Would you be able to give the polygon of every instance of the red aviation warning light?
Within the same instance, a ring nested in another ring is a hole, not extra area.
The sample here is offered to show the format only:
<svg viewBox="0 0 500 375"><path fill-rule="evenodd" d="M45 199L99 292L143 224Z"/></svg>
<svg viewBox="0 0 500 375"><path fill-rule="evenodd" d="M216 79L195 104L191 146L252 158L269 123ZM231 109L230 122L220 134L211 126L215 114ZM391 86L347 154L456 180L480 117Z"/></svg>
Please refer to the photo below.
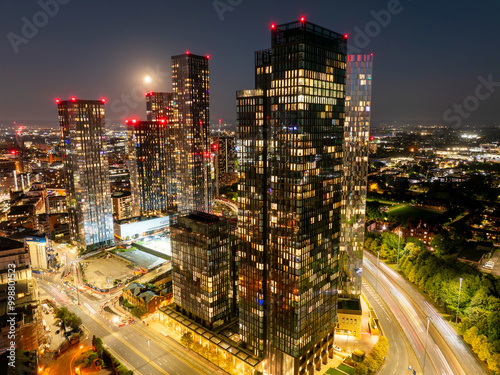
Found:
<svg viewBox="0 0 500 375"><path fill-rule="evenodd" d="M273 30L277 27L276 26L273 22L271 25L271 29Z"/></svg>
<svg viewBox="0 0 500 375"><path fill-rule="evenodd" d="M213 144L212 147L212 148L215 152L216 150L217 152L218 146L217 144Z"/></svg>
<svg viewBox="0 0 500 375"><path fill-rule="evenodd" d="M15 155L17 154L17 151L16 150L12 150L11 149L10 154Z"/></svg>
<svg viewBox="0 0 500 375"><path fill-rule="evenodd" d="M160 123L163 124L167 123L166 122L166 121L163 117L161 120L160 118Z"/></svg>
<svg viewBox="0 0 500 375"><path fill-rule="evenodd" d="M305 22L305 18L303 15L300 19L300 22Z"/></svg>
<svg viewBox="0 0 500 375"><path fill-rule="evenodd" d="M348 39L348 34L345 34L344 37L346 39Z"/></svg>
<svg viewBox="0 0 500 375"><path fill-rule="evenodd" d="M58 98L56 98L55 101L56 104L58 104L62 101Z"/></svg>
<svg viewBox="0 0 500 375"><path fill-rule="evenodd" d="M76 102L77 98L76 100L76 97L71 97L71 101Z"/></svg>
<svg viewBox="0 0 500 375"><path fill-rule="evenodd" d="M186 55L190 55L190 52L188 51L186 51Z"/></svg>
<svg viewBox="0 0 500 375"><path fill-rule="evenodd" d="M127 120L126 118L124 122L126 123L124 124L126 124L130 123L129 122L128 118Z"/></svg>
<svg viewBox="0 0 500 375"><path fill-rule="evenodd" d="M137 118L136 120L135 118L131 120L133 124L136 124L137 122Z"/></svg>
<svg viewBox="0 0 500 375"><path fill-rule="evenodd" d="M208 55L206 57L208 61L210 59L210 55Z"/></svg>
<svg viewBox="0 0 500 375"><path fill-rule="evenodd" d="M106 98L102 98L100 99L103 104L105 104L107 100Z"/></svg>

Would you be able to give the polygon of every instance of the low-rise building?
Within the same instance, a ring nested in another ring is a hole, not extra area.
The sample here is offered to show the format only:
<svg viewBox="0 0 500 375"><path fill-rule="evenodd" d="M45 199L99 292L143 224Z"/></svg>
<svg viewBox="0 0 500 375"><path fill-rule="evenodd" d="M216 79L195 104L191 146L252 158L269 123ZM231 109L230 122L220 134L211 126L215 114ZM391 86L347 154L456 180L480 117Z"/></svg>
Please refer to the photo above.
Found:
<svg viewBox="0 0 500 375"><path fill-rule="evenodd" d="M142 309L148 314L153 313L166 304L167 297L163 295L159 295L148 289L143 285L138 283L130 283L127 287L123 289L122 294L123 299L132 305Z"/></svg>

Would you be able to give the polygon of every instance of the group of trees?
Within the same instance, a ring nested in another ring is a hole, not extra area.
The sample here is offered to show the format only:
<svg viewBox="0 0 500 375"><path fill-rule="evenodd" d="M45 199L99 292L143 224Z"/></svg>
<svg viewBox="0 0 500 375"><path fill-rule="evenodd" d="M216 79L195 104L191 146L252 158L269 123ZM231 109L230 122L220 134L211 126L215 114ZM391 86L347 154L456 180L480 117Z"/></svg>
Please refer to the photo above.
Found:
<svg viewBox="0 0 500 375"><path fill-rule="evenodd" d="M75 314L71 312L65 307L60 307L62 308L56 309L56 312L55 316L62 321L64 330L65 333L67 327L70 327L73 331L77 331L81 325L82 321L80 317L79 317Z"/></svg>
<svg viewBox="0 0 500 375"><path fill-rule="evenodd" d="M133 371L128 369L120 362L105 348L101 339L93 336L92 340L92 344L95 355L91 355L95 361L95 358L101 358L101 365L110 366L114 367L118 375L134 375Z"/></svg>
<svg viewBox="0 0 500 375"><path fill-rule="evenodd" d="M399 257L400 261L405 254L413 253L420 250L425 250L426 248L425 244L416 238L410 237L405 240L405 238L394 233L386 232L381 235L377 235L370 233L366 233L365 244L365 249L370 251L376 255L377 251L382 259L386 259L392 262L396 262Z"/></svg>
<svg viewBox="0 0 500 375"><path fill-rule="evenodd" d="M492 371L500 372L500 280L496 279L490 275L483 275L478 270L451 257L442 255L453 251L450 247L450 239L437 237L434 244L441 250L436 253L428 252L420 241L410 238L400 245L403 250L400 254L400 269L406 278L424 291L452 317L457 313L458 296L460 287L460 278L462 278L458 315L460 322L457 329L481 360L485 361ZM394 262L394 241L397 241L397 235L391 234L384 234L380 236L371 236L366 239L365 248L372 251L379 251L381 257Z"/></svg>
<svg viewBox="0 0 500 375"><path fill-rule="evenodd" d="M382 365L387 355L389 344L388 339L384 336L380 336L378 342L374 346L372 350L365 358L362 363L355 365L355 375L368 375L375 374Z"/></svg>

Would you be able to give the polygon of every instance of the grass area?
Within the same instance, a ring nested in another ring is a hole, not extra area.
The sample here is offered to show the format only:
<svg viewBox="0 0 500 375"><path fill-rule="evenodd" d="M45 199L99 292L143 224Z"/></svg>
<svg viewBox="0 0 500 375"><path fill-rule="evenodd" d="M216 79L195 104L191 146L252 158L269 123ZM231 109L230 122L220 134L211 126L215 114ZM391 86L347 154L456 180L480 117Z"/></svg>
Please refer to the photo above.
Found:
<svg viewBox="0 0 500 375"><path fill-rule="evenodd" d="M354 368L346 365L345 364L341 364L336 368L348 374L353 375L354 375Z"/></svg>
<svg viewBox="0 0 500 375"><path fill-rule="evenodd" d="M389 213L395 216L410 218L423 219L432 219L438 217L443 213L437 211L406 205L407 206L402 206L390 209Z"/></svg>
<svg viewBox="0 0 500 375"><path fill-rule="evenodd" d="M326 371L326 374L333 375L345 375L345 373L335 369L331 368Z"/></svg>
<svg viewBox="0 0 500 375"><path fill-rule="evenodd" d="M138 249L132 246L131 248L127 249L122 247L118 247L112 250L112 252L116 254L117 253L125 252L129 252Z"/></svg>
<svg viewBox="0 0 500 375"><path fill-rule="evenodd" d="M381 199L371 197L367 197L366 201L367 200L369 202L376 201L382 204L397 205L399 205L404 204L398 201L393 201Z"/></svg>

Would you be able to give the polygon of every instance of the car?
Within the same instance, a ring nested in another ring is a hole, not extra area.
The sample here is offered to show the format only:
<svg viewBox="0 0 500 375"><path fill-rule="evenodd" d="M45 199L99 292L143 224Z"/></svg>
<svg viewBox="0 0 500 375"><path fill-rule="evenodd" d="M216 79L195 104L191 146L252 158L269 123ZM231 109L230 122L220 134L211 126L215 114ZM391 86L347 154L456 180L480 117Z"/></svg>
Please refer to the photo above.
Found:
<svg viewBox="0 0 500 375"><path fill-rule="evenodd" d="M342 349L338 346L334 345L333 348L334 350L338 352L342 352Z"/></svg>

